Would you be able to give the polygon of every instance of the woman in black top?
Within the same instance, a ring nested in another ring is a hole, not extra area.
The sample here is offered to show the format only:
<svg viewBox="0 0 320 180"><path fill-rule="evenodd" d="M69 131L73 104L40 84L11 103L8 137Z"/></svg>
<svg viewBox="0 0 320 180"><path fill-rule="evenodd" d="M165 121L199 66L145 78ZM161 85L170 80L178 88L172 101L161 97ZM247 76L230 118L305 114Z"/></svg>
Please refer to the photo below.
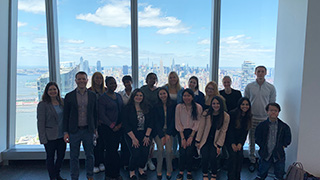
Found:
<svg viewBox="0 0 320 180"><path fill-rule="evenodd" d="M176 134L175 125L175 115L176 101L171 100L169 93L167 89L163 87L160 87L158 93L158 102L155 107L154 111L155 115L155 130L154 128L155 136L155 143L156 141L158 151L157 156L157 179L160 180L162 179L162 167L164 147L165 146L166 155L167 175L167 179L171 179L172 167L172 162L173 150L172 148L173 138Z"/></svg>
<svg viewBox="0 0 320 180"><path fill-rule="evenodd" d="M229 160L228 175L228 180L240 180L240 174L242 166L243 158L243 146L245 142L248 132L248 131L251 127L252 123L251 104L249 99L245 97L243 97L238 102L238 104L237 108L229 112L230 116L230 124L227 132L226 145L230 156Z"/></svg>
<svg viewBox="0 0 320 180"><path fill-rule="evenodd" d="M131 154L129 163L130 179L137 179L137 176L135 174L135 169L138 168L140 177L140 179L147 179L147 176L143 169L147 161L149 152L149 148L151 141L150 135L153 127L153 123L150 117L150 111L145 101L143 92L138 88L133 91L131 96L127 105L124 109L122 115L123 113L123 124L125 132L127 135L125 138Z"/></svg>

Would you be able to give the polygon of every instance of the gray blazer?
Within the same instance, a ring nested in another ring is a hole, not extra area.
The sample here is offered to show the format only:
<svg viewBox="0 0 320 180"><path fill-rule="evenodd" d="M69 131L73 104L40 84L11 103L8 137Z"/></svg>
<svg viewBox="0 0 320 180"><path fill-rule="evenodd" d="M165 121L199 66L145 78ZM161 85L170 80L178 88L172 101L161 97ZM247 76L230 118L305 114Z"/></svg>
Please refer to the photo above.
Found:
<svg viewBox="0 0 320 180"><path fill-rule="evenodd" d="M45 144L49 141L47 140L56 140L58 137L59 130L58 119L58 115L55 110L52 104L50 103L45 102L41 101L38 105L37 110L37 124L39 136L40 143L43 144Z"/></svg>

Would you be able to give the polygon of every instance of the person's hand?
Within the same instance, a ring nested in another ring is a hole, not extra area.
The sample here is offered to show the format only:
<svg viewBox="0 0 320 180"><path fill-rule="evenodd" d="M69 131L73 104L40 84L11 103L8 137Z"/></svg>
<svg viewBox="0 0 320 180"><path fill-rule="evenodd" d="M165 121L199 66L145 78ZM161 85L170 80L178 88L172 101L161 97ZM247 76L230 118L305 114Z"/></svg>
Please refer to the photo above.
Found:
<svg viewBox="0 0 320 180"><path fill-rule="evenodd" d="M120 124L116 126L112 129L114 133L115 132L116 132L120 130L121 126L121 124Z"/></svg>
<svg viewBox="0 0 320 180"><path fill-rule="evenodd" d="M137 138L133 138L132 141L132 146L136 148L138 148L140 146L139 142Z"/></svg>
<svg viewBox="0 0 320 180"><path fill-rule="evenodd" d="M64 134L64 139L65 143L69 143L69 134L67 133Z"/></svg>
<svg viewBox="0 0 320 180"><path fill-rule="evenodd" d="M166 143L170 141L170 135L167 135L166 133L165 137L166 139Z"/></svg>
<svg viewBox="0 0 320 180"><path fill-rule="evenodd" d="M242 144L238 143L240 144L237 145L238 151L241 151L242 147Z"/></svg>
<svg viewBox="0 0 320 180"><path fill-rule="evenodd" d="M161 138L162 145L163 147L166 143L166 137L165 136Z"/></svg>
<svg viewBox="0 0 320 180"><path fill-rule="evenodd" d="M187 142L184 137L181 141L181 147L185 149L186 149L187 145Z"/></svg>
<svg viewBox="0 0 320 180"><path fill-rule="evenodd" d="M217 156L219 156L221 152L221 148L217 147Z"/></svg>
<svg viewBox="0 0 320 180"><path fill-rule="evenodd" d="M144 146L148 146L150 143L150 137L145 136L143 140L143 144Z"/></svg>
<svg viewBox="0 0 320 180"><path fill-rule="evenodd" d="M190 146L192 144L193 138L191 135L187 140L187 146Z"/></svg>
<svg viewBox="0 0 320 180"><path fill-rule="evenodd" d="M234 144L231 145L233 151L236 152L238 151L238 147Z"/></svg>

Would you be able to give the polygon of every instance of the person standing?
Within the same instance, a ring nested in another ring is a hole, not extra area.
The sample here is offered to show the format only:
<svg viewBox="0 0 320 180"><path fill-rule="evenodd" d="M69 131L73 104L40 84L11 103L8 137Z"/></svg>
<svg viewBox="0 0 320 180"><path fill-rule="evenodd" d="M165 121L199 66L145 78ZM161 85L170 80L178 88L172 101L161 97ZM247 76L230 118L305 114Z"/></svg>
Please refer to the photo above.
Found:
<svg viewBox="0 0 320 180"><path fill-rule="evenodd" d="M279 113L281 110L279 104L275 103L269 103L265 109L268 115L268 119L260 123L257 127L255 133L255 141L260 148L259 151L259 165L257 177L256 176L255 180L263 180L267 177L269 169L273 164L274 168L275 179L279 180L283 180L283 177L285 173L285 153L284 149L291 143L291 131L289 126L278 118Z"/></svg>
<svg viewBox="0 0 320 180"><path fill-rule="evenodd" d="M65 97L64 113L63 120L64 140L66 143L70 143L70 158L71 180L79 180L79 159L80 147L81 141L84 148L86 159L85 165L86 169L86 175L88 180L93 180L94 157L93 152L93 146L94 133L96 133L97 121L97 107L96 94L86 88L88 80L86 72L80 71L75 76L75 81L77 85L76 89L68 93Z"/></svg>
<svg viewBox="0 0 320 180"><path fill-rule="evenodd" d="M271 84L267 82L266 83L265 77L267 73L267 70L265 66L257 66L255 69L256 81L249 83L246 87L244 96L248 98L249 98L250 101L252 105L252 116L253 114L252 123L252 127L249 132L249 146L250 144L249 153L249 158L250 160L249 171L252 172L255 170L256 157L255 156L255 137L254 139L255 130L258 124L263 121L267 118L267 114L265 110L266 105L272 102L276 102L276 91L275 87Z"/></svg>
<svg viewBox="0 0 320 180"><path fill-rule="evenodd" d="M231 87L232 82L230 76L224 76L224 78L222 80L223 85L225 89L219 91L220 95L222 95L225 99L228 112L229 112L234 109L238 107L237 106L239 100L242 96L241 92L232 88Z"/></svg>
<svg viewBox="0 0 320 180"><path fill-rule="evenodd" d="M241 180L240 176L244 157L243 152L243 148L247 135L252 123L251 104L248 98L244 97L238 101L238 107L229 112L230 117L230 121L227 133L225 145L226 145L229 154L228 171L228 180Z"/></svg>
<svg viewBox="0 0 320 180"><path fill-rule="evenodd" d="M100 125L98 130L100 138L102 138L105 151L106 149L106 154L104 158L104 163L106 167L105 174L105 180L113 179L120 180L123 178L120 175L120 169L121 165L120 158L118 151L121 136L121 132L120 130L122 126L121 118L120 117L123 105L122 99L120 94L115 93L117 86L116 80L112 76L108 76L105 80L107 87L107 91L100 97L98 101L99 113L99 123Z"/></svg>
<svg viewBox="0 0 320 180"><path fill-rule="evenodd" d="M66 145L63 139L63 107L64 103L60 96L60 91L57 84L54 82L49 82L46 86L42 98L37 107L37 125L39 136L40 143L44 145L46 152L46 161L47 169L49 174L50 180L66 180L60 176L60 171L63 161L65 155ZM55 153L58 153L55 161Z"/></svg>
<svg viewBox="0 0 320 180"><path fill-rule="evenodd" d="M188 82L188 86L194 93L194 101L199 104L203 107L204 107L205 101L205 97L203 93L199 90L199 81L197 77L195 76L191 76L193 77L190 77Z"/></svg>

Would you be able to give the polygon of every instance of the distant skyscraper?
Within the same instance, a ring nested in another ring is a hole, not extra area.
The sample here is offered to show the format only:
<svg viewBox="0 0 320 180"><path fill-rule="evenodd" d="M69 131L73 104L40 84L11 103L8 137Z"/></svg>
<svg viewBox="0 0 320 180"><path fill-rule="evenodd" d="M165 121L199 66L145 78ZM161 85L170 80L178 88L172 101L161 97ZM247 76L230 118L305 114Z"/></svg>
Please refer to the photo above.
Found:
<svg viewBox="0 0 320 180"><path fill-rule="evenodd" d="M102 72L101 63L101 61L99 59L97 62L97 70L98 72Z"/></svg>
<svg viewBox="0 0 320 180"><path fill-rule="evenodd" d="M80 57L80 71L84 71L84 61L83 57Z"/></svg>
<svg viewBox="0 0 320 180"><path fill-rule="evenodd" d="M83 71L87 73L89 75L90 72L89 63L86 59L83 63Z"/></svg>
<svg viewBox="0 0 320 180"><path fill-rule="evenodd" d="M174 71L175 62L173 57L172 61L171 70L172 71Z"/></svg>
<svg viewBox="0 0 320 180"><path fill-rule="evenodd" d="M241 86L241 90L245 90L244 89L248 83L249 83L255 80L255 76L254 72L255 66L256 66L254 62L248 61L244 61L244 63L242 65L242 69Z"/></svg>
<svg viewBox="0 0 320 180"><path fill-rule="evenodd" d="M163 74L164 76L164 71L163 62L161 58L160 63L160 69L159 69L161 77Z"/></svg>
<svg viewBox="0 0 320 180"><path fill-rule="evenodd" d="M128 73L128 66L127 65L123 65L123 75L127 75Z"/></svg>

